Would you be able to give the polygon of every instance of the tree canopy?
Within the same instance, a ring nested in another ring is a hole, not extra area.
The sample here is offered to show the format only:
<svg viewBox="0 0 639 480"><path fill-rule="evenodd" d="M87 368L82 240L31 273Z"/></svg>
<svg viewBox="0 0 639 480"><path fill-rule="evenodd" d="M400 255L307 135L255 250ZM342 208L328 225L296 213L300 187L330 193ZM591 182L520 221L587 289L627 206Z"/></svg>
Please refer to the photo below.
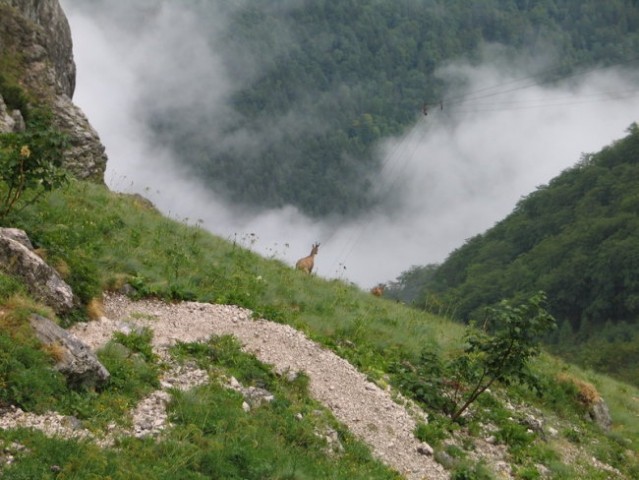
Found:
<svg viewBox="0 0 639 480"><path fill-rule="evenodd" d="M595 154L584 155L580 162L534 192L520 200L513 212L486 232L472 238L451 254L442 265L417 268L399 278L395 285L396 292L420 292L412 298L419 307L430 309L444 305L459 319L465 321L483 316L485 308L504 298L522 298L540 290L547 291L549 310L564 326L551 341L561 345L564 354L578 355L586 364L623 370L616 361L630 362L639 356L639 208L639 126L632 124L627 136ZM565 343L574 346L575 336L578 340L598 343L596 351L578 353L572 347L566 350ZM624 347L626 360L612 354L617 347ZM604 350L601 336L617 346ZM633 367L632 380L639 382L638 370Z"/></svg>
<svg viewBox="0 0 639 480"><path fill-rule="evenodd" d="M212 30L210 41L238 86L227 102L226 112L209 111L206 103L155 108L149 117L158 141L172 148L186 170L219 194L236 203L264 207L294 205L312 217L334 214L354 215L378 202L372 187L372 176L383 164L373 148L380 139L403 132L417 120L424 102L438 103L446 89L435 74L437 68L455 59L478 62L482 45L499 42L515 58L533 58L552 50L559 60L544 81L563 76L577 68L618 63L634 59L639 48L639 6L629 0L493 0L470 3L464 0L357 0L329 0L282 2L275 0L247 1L239 9L225 2L193 1L185 7L195 9L204 32L223 10L229 19L222 32Z"/></svg>

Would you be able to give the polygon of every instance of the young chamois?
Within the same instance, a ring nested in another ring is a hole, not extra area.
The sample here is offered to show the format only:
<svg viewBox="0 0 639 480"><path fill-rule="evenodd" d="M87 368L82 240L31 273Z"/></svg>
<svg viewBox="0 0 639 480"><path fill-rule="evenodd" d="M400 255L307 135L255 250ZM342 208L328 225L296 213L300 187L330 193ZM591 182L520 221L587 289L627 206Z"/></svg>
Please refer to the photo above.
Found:
<svg viewBox="0 0 639 480"><path fill-rule="evenodd" d="M317 254L320 243L313 243L311 252L309 256L299 259L296 263L296 269L301 270L311 275L312 270L314 266L314 258Z"/></svg>
<svg viewBox="0 0 639 480"><path fill-rule="evenodd" d="M374 287L370 290L371 294L377 297L382 297L384 292L385 285L383 284L378 284L378 285Z"/></svg>

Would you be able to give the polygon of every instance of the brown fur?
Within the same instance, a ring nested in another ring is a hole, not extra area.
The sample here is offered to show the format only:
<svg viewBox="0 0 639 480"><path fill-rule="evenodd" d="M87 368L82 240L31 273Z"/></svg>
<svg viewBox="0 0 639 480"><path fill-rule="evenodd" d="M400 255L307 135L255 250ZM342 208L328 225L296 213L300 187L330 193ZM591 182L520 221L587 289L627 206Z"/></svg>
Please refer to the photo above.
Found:
<svg viewBox="0 0 639 480"><path fill-rule="evenodd" d="M311 252L309 256L299 259L296 263L296 269L301 270L311 275L314 264L314 257L317 255L320 244L316 243L317 244L313 244Z"/></svg>
<svg viewBox="0 0 639 480"><path fill-rule="evenodd" d="M382 284L377 285L379 286L374 287L370 290L371 294L377 297L382 297L383 295L385 286Z"/></svg>

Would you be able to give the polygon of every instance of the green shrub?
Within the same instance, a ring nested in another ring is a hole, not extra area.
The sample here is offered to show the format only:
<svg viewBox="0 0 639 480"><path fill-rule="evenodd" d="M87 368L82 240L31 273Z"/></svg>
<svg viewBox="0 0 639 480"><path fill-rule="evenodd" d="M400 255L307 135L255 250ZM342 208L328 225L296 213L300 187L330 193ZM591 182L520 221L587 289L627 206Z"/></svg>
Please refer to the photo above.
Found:
<svg viewBox="0 0 639 480"><path fill-rule="evenodd" d="M102 291L101 286L100 274L97 263L92 258L82 255L69 257L67 261L70 272L69 276L66 280L72 288L74 293L85 306L93 299L100 296Z"/></svg>
<svg viewBox="0 0 639 480"><path fill-rule="evenodd" d="M567 428L562 431L563 436L567 439L572 443L577 444L577 445L582 443L582 433L575 428Z"/></svg>
<svg viewBox="0 0 639 480"><path fill-rule="evenodd" d="M541 306L545 301L545 295L541 292L516 307L508 301L502 301L498 307L489 309L490 314L481 330L471 326L466 335L467 345L463 354L454 359L448 367L456 374L456 380L467 385L467 392L455 398L456 404L451 416L455 420L459 419L469 406L496 381L506 385L516 382L538 388L538 383L528 366L529 361L540 353L540 341L549 331L555 328L555 319Z"/></svg>
<svg viewBox="0 0 639 480"><path fill-rule="evenodd" d="M99 359L111 375L105 388L109 391L123 394L136 400L159 386L159 370L157 366L143 355L135 352L116 340L112 340L98 352ZM131 334L133 340L125 340L125 343L137 345L139 341L139 334Z"/></svg>
<svg viewBox="0 0 639 480"><path fill-rule="evenodd" d="M520 449L529 446L533 441L536 436L532 433L528 433L527 428L524 426L510 421L502 425L495 435L496 439L514 449Z"/></svg>
<svg viewBox="0 0 639 480"><path fill-rule="evenodd" d="M536 480L542 477L538 470L535 466L527 466L516 469L517 478L519 478L522 480Z"/></svg>
<svg viewBox="0 0 639 480"><path fill-rule="evenodd" d="M125 334L121 332L115 332L113 336L114 341L124 346L133 352L138 353L148 362L153 362L158 358L153 352L152 344L153 332L150 328L144 328L139 331L135 331L128 334Z"/></svg>
<svg viewBox="0 0 639 480"><path fill-rule="evenodd" d="M442 418L437 419L433 419L428 423L419 423L416 427L415 434L416 438L429 444L434 447L437 447L441 445L442 441L450 436L449 429L450 425Z"/></svg>
<svg viewBox="0 0 639 480"><path fill-rule="evenodd" d="M68 174L61 167L63 154L67 146L67 138L51 125L50 115L41 110L34 110L27 124L26 130L22 132L0 134L0 221L21 203L23 207L34 202L44 193L65 185L68 181Z"/></svg>
<svg viewBox="0 0 639 480"><path fill-rule="evenodd" d="M447 393L450 387L447 382L450 376L446 363L442 360L438 354L429 348L425 348L417 360L404 359L393 363L389 366L389 371L393 376L393 383L403 391L409 393L412 398L430 409L449 414L453 409L454 405L450 397Z"/></svg>
<svg viewBox="0 0 639 480"><path fill-rule="evenodd" d="M23 284L13 277L0 272L0 302L5 302L11 297L17 294L25 293L25 289Z"/></svg>
<svg viewBox="0 0 639 480"><path fill-rule="evenodd" d="M66 392L66 385L64 377L53 368L51 358L35 346L21 343L4 332L0 332L0 403L16 405L26 411L41 412L53 407L58 397Z"/></svg>
<svg viewBox="0 0 639 480"><path fill-rule="evenodd" d="M25 120L29 119L28 99L23 89L19 86L8 81L6 77L0 73L0 94L9 110L19 110Z"/></svg>
<svg viewBox="0 0 639 480"><path fill-rule="evenodd" d="M494 477L491 471L486 467L484 463L480 462L476 464L467 461L463 461L456 466L451 474L451 480L493 480Z"/></svg>

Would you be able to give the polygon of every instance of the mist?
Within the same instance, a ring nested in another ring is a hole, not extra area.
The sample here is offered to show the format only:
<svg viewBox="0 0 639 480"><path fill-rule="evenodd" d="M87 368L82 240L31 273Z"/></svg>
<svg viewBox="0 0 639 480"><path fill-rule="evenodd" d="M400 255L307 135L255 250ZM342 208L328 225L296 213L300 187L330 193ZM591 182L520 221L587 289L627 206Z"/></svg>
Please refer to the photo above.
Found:
<svg viewBox="0 0 639 480"><path fill-rule="evenodd" d="M61 0L73 33L78 83L73 101L82 108L100 135L109 156L105 180L111 190L139 194L149 199L167 216L202 227L216 235L241 243L264 256L278 258L293 266L297 258L307 255L313 242L321 242L314 270L322 277L344 279L365 288L392 280L412 266L441 262L468 238L485 231L512 211L518 200L580 160L583 153L594 152L622 136L639 112L639 80L635 72L617 69L597 69L572 78L569 84L548 86L517 82L523 75L516 65L505 66L497 51L487 50L481 68L458 63L449 65L437 73L456 87L449 93L458 101L430 106L426 117L417 104L414 126L402 137L387 139L378 146L384 165L374 184L390 201L351 221L309 219L292 206L268 211L249 211L229 204L184 175L178 158L152 141L152 135L144 121L144 108L157 108L153 103L191 105L202 103L222 123L234 114L229 107L229 96L259 71L259 63L245 62L249 67L231 72L198 29L198 20L181 4L147 2L146 6L115 2L103 7L76 0ZM225 12L221 11L209 29L223 26ZM500 96L475 95L495 85ZM211 131L211 139L219 139L220 131ZM233 142L256 141L234 137ZM299 125L301 121L288 119L286 123Z"/></svg>

